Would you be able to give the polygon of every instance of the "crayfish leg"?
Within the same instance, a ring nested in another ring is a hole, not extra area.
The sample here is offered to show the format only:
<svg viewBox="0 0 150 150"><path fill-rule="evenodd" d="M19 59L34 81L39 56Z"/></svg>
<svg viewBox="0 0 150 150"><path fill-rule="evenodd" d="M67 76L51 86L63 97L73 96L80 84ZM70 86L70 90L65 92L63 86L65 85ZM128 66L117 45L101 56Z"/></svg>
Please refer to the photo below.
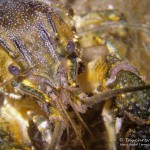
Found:
<svg viewBox="0 0 150 150"><path fill-rule="evenodd" d="M63 123L59 121L55 121L54 124L55 128L54 126L54 130L52 135L52 139L50 144L47 150L54 150L56 148L57 144L59 141L63 131Z"/></svg>
<svg viewBox="0 0 150 150"><path fill-rule="evenodd" d="M51 135L52 133L51 132L52 128L49 122L44 116L40 115L37 114L32 111L28 111L27 113L30 118L37 127L40 132L42 135L44 139L47 143L50 143L51 141L51 137L52 139Z"/></svg>
<svg viewBox="0 0 150 150"><path fill-rule="evenodd" d="M115 121L112 111L111 107L112 105L112 101L109 101L109 100L105 102L104 107L102 111L102 115L106 129L108 137L108 144L109 150L114 150L118 149L116 147L116 138L115 125Z"/></svg>
<svg viewBox="0 0 150 150"><path fill-rule="evenodd" d="M100 102L108 100L110 98L112 98L116 96L121 94L133 92L138 91L147 90L145 89L150 89L150 84L146 84L148 85L135 86L131 86L123 88L110 90L105 91L100 94L92 96L93 97L89 97L81 99L80 100L84 103L90 105L90 106L96 104L96 103L100 103Z"/></svg>

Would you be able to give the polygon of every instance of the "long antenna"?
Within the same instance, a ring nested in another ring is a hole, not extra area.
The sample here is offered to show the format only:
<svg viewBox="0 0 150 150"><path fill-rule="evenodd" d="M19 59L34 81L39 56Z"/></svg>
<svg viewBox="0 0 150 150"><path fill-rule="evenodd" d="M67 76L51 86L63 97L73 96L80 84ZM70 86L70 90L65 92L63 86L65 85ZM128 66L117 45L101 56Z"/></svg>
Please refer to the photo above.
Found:
<svg viewBox="0 0 150 150"><path fill-rule="evenodd" d="M66 92L64 91L65 94L72 108L80 121L87 130L92 137L94 137L91 131L86 124L80 115L75 108L72 101L71 100L68 96Z"/></svg>

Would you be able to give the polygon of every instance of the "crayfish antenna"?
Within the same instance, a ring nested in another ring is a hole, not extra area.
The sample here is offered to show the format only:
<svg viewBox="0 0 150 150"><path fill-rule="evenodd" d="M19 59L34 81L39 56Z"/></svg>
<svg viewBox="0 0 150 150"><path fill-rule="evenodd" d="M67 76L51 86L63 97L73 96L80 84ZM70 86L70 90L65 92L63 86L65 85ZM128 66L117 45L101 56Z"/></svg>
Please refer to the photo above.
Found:
<svg viewBox="0 0 150 150"><path fill-rule="evenodd" d="M58 103L59 103L62 110L69 121L78 138L83 148L86 150L85 146L80 136L80 134L79 134L75 124L74 123L71 119L69 115L65 109L60 99L58 99Z"/></svg>
<svg viewBox="0 0 150 150"><path fill-rule="evenodd" d="M87 130L92 137L94 137L91 131L86 124L80 115L77 111L75 107L74 106L73 102L71 100L68 96L66 92L65 94L72 108L80 121Z"/></svg>
<svg viewBox="0 0 150 150"><path fill-rule="evenodd" d="M125 93L138 91L150 89L150 84L146 84L148 85L136 86L131 86L123 88L110 90L103 92L101 94L93 96L88 98L80 99L82 102L87 104L91 105L104 101L108 99L116 96L120 94L124 94Z"/></svg>

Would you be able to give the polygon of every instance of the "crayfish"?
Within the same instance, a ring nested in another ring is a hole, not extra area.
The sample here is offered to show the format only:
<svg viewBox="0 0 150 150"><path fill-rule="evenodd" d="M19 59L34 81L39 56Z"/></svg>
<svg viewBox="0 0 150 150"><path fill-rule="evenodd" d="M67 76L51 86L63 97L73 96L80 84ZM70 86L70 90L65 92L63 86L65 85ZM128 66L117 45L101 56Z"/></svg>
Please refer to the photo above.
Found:
<svg viewBox="0 0 150 150"><path fill-rule="evenodd" d="M74 21L71 11L68 14L61 2L53 0L8 0L0 2L0 97L0 148L4 150L7 149L29 149L46 150L63 149L64 141L70 141L69 138L63 139L65 133L69 137L69 133L73 134L71 128L75 133L75 143L79 140L81 145L85 150L87 145L82 139L83 132L78 129L81 123L93 139L95 138L92 132L80 115L86 115L86 111L95 105L100 105L105 102L102 113L109 141L109 149L117 149L118 143L115 127L115 121L117 125L119 117L122 121L126 119L132 124L127 129L121 128L126 130L121 132L121 135L130 138L148 138L150 135L150 122L149 118L150 114L149 108L150 104L150 85L145 83L137 70L126 60L120 56L119 51L112 37L104 33L100 36L94 35L95 39L99 46L104 46L108 49L108 54L99 57L89 62L85 61L82 56L84 50L81 46L81 41L76 32ZM94 23L100 25L100 21L98 17L102 16L103 21L118 21L119 17L111 11L106 11L106 13L101 12L84 17L82 27L84 27L84 23L91 24L94 19ZM73 115L77 116L75 121ZM148 148L147 144L144 148Z"/></svg>

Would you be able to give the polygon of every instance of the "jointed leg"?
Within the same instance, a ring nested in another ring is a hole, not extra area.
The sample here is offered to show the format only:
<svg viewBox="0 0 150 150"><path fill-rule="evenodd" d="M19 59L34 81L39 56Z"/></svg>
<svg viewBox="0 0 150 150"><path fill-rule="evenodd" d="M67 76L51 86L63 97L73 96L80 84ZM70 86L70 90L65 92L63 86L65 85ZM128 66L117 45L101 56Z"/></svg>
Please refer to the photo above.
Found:
<svg viewBox="0 0 150 150"><path fill-rule="evenodd" d="M106 101L103 109L102 114L104 122L108 136L108 141L107 141L109 146L109 150L116 150L116 139L115 124L115 120L112 114L111 105L112 102L108 100L109 101Z"/></svg>
<svg viewBox="0 0 150 150"><path fill-rule="evenodd" d="M83 103L90 105L92 105L98 103L99 103L113 97L117 96L117 95L126 93L131 92L143 90L150 89L150 84L146 85L136 86L131 86L123 88L118 89L108 90L104 92L101 93L101 94L86 98L80 99Z"/></svg>

